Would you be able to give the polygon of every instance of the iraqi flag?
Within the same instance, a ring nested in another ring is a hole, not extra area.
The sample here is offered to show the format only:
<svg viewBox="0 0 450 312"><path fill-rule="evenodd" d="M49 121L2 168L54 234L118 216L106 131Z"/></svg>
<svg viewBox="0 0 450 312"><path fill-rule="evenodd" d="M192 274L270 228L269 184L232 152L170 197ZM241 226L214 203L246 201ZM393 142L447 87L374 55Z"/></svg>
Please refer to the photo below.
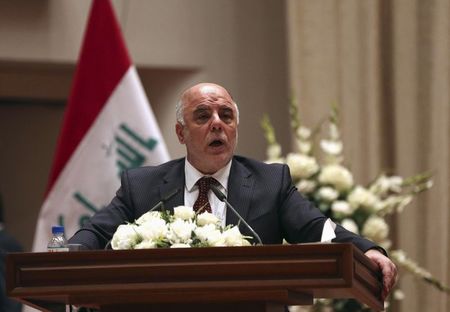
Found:
<svg viewBox="0 0 450 312"><path fill-rule="evenodd" d="M135 68L132 64L111 4L109 0L94 0L91 10L72 89L65 113L53 164L50 175L45 199L38 218L33 247L33 251L45 251L47 243L51 235L51 226L59 224L64 225L67 237L72 236L85 220L98 210L107 205L114 195L120 184L120 174L124 169L146 165L155 165L169 160L169 156L157 123L139 79Z"/></svg>

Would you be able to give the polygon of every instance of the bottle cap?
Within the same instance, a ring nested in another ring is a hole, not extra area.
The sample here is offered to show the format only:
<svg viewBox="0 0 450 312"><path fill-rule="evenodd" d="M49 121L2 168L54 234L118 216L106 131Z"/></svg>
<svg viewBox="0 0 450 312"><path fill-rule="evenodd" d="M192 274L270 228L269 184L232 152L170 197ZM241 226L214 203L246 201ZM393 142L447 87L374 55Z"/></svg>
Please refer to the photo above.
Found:
<svg viewBox="0 0 450 312"><path fill-rule="evenodd" d="M63 233L64 233L64 226L52 226L52 234Z"/></svg>

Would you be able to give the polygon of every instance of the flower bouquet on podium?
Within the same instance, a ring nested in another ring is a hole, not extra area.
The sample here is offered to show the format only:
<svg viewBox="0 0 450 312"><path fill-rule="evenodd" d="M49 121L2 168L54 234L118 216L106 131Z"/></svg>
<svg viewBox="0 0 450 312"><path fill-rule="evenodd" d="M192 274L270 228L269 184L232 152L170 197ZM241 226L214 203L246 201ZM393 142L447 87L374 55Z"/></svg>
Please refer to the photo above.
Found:
<svg viewBox="0 0 450 312"><path fill-rule="evenodd" d="M159 248L178 248L232 246L250 246L249 237L243 236L240 232L238 226L230 226L222 227L219 219L213 214L208 212L198 213L194 212L193 207L179 206L174 208L173 214L166 210L162 211L151 211L144 214L132 223L120 225L113 236L111 243L112 249L136 249Z"/></svg>

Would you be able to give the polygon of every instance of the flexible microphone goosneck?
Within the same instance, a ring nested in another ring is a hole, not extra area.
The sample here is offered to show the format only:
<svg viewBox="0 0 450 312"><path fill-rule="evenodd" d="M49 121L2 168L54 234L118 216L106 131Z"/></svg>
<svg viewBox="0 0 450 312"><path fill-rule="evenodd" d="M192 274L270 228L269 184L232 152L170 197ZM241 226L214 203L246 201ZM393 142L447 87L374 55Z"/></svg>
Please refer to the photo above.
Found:
<svg viewBox="0 0 450 312"><path fill-rule="evenodd" d="M161 207L162 207L162 210L165 210L164 205L164 203L173 197L180 192L180 188L177 188L171 192L163 198L154 206L149 210L149 212L153 211Z"/></svg>
<svg viewBox="0 0 450 312"><path fill-rule="evenodd" d="M227 200L225 195L220 191L216 185L212 184L211 184L210 188L219 200L225 203L227 206L238 218L251 232L254 236L254 237L258 242L258 244L263 245L262 241L259 236L256 232L244 219L234 208Z"/></svg>

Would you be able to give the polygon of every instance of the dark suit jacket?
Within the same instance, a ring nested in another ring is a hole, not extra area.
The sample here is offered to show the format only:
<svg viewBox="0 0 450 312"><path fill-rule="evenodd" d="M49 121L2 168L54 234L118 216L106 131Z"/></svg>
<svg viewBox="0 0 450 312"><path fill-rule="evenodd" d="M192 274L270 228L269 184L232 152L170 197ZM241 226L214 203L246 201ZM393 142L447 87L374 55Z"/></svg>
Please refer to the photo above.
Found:
<svg viewBox="0 0 450 312"><path fill-rule="evenodd" d="M299 243L320 241L323 225L327 218L307 200L302 197L292 183L289 169L287 165L279 164L267 164L239 156L234 156L230 172L228 186L228 200L241 215L260 236L264 244L277 244L282 243L283 238L290 243ZM166 208L171 209L176 206L184 204L185 169L185 159L181 158L155 167L143 167L129 170L124 172L121 179L121 186L112 202L105 208L95 214L82 229L76 232L69 242L82 244L91 249L102 249L111 238L118 226L126 222L132 222L146 212L175 189L179 188L182 191L166 202ZM336 230L336 242L352 242L363 251L376 247L373 243L354 234L338 226ZM228 210L226 224L238 224L238 219L232 212ZM243 234L251 236L250 232L241 224L240 229Z"/></svg>
<svg viewBox="0 0 450 312"><path fill-rule="evenodd" d="M9 298L6 295L6 285L5 280L6 276L5 267L6 267L5 260L7 253L14 252L19 252L23 251L22 247L16 239L9 234L4 230L0 230L0 311L11 312L20 312L22 309L22 304L19 302Z"/></svg>

